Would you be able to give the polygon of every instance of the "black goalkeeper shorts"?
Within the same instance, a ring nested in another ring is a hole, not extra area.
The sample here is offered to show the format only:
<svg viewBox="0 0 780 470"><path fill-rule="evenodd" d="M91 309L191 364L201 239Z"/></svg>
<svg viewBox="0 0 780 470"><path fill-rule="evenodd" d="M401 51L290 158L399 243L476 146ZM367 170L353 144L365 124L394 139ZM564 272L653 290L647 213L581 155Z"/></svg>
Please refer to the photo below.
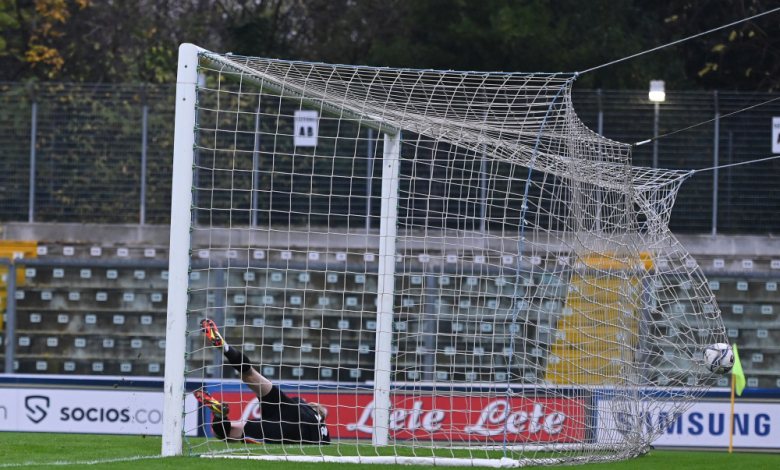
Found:
<svg viewBox="0 0 780 470"><path fill-rule="evenodd" d="M297 397L291 399L274 385L270 392L260 399L261 420L246 421L244 429L245 436L273 444L329 444L330 440L325 424L321 423L316 412Z"/></svg>

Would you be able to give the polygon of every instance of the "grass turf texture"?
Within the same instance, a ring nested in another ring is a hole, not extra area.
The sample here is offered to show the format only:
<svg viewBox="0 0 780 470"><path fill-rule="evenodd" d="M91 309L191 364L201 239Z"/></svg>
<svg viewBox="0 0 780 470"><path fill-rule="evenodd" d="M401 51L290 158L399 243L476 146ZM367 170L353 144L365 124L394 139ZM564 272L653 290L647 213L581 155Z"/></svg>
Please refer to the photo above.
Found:
<svg viewBox="0 0 780 470"><path fill-rule="evenodd" d="M27 468L43 468L55 463L73 463L76 468L78 463L125 459L136 457L152 457L159 455L161 444L160 437L96 435L10 433L0 432L0 468L23 465ZM775 470L780 468L780 454L727 453L715 452L652 451L649 455L624 462L588 465L581 467L590 470L627 470L674 469L729 470L745 468L752 470ZM356 470L363 468L378 470L402 469L409 470L421 470L428 467L409 466L301 463L253 461L226 459L203 459L196 457L178 457L174 458L152 458L98 463L88 468L93 469L141 469L148 470L184 468L195 470L218 468L222 470L256 468L267 470ZM355 446L341 446L343 454L347 454ZM332 445L329 454L336 448ZM192 443L203 443L199 440Z"/></svg>

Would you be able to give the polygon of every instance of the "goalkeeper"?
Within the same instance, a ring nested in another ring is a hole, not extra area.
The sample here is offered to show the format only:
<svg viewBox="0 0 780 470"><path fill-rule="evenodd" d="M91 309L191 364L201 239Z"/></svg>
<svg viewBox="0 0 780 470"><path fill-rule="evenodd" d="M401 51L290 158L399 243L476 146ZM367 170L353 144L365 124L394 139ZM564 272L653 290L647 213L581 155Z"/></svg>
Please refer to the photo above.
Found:
<svg viewBox="0 0 780 470"><path fill-rule="evenodd" d="M273 444L330 444L330 438L328 429L324 422L325 418L325 409L317 403L309 403L298 397L290 398L266 378L261 375L250 365L247 357L236 349L228 346L211 319L203 319L200 328L215 347L221 347L228 362L240 373L242 381L257 395L260 405L261 416L259 420L251 420L244 422L232 421L228 420L229 404L219 402L203 389L193 392L196 399L210 409L213 417L212 428L214 435L220 439L230 442L242 442L255 443L259 440Z"/></svg>

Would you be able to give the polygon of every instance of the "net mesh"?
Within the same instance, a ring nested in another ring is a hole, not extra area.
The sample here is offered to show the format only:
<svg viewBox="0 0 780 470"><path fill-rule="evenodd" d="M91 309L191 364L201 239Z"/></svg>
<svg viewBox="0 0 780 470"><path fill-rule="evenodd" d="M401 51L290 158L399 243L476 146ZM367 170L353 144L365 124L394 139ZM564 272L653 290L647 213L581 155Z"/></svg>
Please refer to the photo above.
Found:
<svg viewBox="0 0 780 470"><path fill-rule="evenodd" d="M194 175L187 376L229 406L232 423L270 419L257 397L198 329L201 319L213 318L227 343L243 352L255 370L280 387L285 394L323 405L331 444L222 442L213 436L211 410L198 407L200 439L187 439L192 452L219 455L345 457L433 458L463 464L580 463L637 456L712 384L714 377L702 365L702 353L708 344L726 341L719 311L703 273L667 227L676 192L689 173L632 167L630 146L600 137L579 122L570 99L575 75L419 71L290 62L204 53L200 56ZM382 285L389 275L393 286L391 348L376 348ZM389 269L380 265L380 244L390 225L398 232ZM384 165L392 158L391 139L401 139L398 172L389 179ZM376 403L374 389L390 376L390 399ZM312 130L294 117L302 110L318 112ZM389 433L387 445L372 445L372 439L381 427ZM314 146L299 145L308 137L317 141ZM390 370L383 370L381 358L389 358Z"/></svg>

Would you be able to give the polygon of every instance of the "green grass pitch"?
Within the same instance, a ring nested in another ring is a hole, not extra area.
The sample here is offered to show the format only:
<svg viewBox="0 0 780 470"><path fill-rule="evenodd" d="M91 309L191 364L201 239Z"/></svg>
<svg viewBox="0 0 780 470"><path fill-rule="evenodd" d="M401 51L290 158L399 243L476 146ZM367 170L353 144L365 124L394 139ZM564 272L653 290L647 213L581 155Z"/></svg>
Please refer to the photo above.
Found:
<svg viewBox="0 0 780 470"><path fill-rule="evenodd" d="M416 470L424 467L407 466L297 463L235 460L229 459L203 459L195 457L153 458L160 453L161 441L159 437L57 434L12 433L0 432L0 468L9 467L39 468L67 464L79 468L90 462L89 469L139 469L148 470L185 468L189 470L208 469L230 470L247 468L269 470L345 470L358 470L362 467L378 470L402 468L406 470ZM587 465L581 468L597 470L642 470L646 469L677 470L687 469L716 470L780 470L780 454L771 454L669 451L653 450L649 455L624 462Z"/></svg>

